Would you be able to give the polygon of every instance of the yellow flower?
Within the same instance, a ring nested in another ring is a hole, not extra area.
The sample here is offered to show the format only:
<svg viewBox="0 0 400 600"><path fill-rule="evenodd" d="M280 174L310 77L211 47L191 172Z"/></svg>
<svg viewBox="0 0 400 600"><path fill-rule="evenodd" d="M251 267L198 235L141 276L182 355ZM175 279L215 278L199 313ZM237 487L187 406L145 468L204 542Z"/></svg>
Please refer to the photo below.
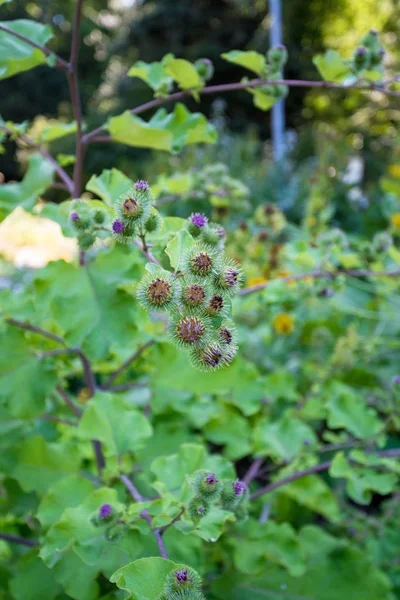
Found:
<svg viewBox="0 0 400 600"><path fill-rule="evenodd" d="M391 224L396 228L400 228L400 213L396 213L391 216Z"/></svg>
<svg viewBox="0 0 400 600"><path fill-rule="evenodd" d="M253 277L248 280L248 286L253 286L265 283L269 280L268 279L264 277Z"/></svg>
<svg viewBox="0 0 400 600"><path fill-rule="evenodd" d="M286 313L280 313L274 317L273 322L273 326L276 332L277 333L283 335L288 335L293 332L294 326L294 319L290 314Z"/></svg>
<svg viewBox="0 0 400 600"><path fill-rule="evenodd" d="M72 261L77 253L77 246L76 239L63 237L60 225L49 219L33 215L18 207L0 224L0 254L20 268L21 266L37 268L45 266L48 262L62 259L68 262Z"/></svg>
<svg viewBox="0 0 400 600"><path fill-rule="evenodd" d="M395 178L400 178L400 165L398 164L393 164L388 167L388 171L391 176Z"/></svg>

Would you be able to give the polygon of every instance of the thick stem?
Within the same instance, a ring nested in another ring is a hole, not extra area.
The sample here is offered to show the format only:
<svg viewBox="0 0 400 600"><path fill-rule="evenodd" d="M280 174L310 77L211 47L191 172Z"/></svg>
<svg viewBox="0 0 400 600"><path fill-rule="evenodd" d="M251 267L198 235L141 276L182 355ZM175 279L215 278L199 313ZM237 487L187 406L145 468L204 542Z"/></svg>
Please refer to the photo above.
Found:
<svg viewBox="0 0 400 600"><path fill-rule="evenodd" d="M247 485L254 479L256 478L258 474L265 459L264 457L260 457L260 458L255 459L255 461L253 462L248 470L242 479L243 482Z"/></svg>
<svg viewBox="0 0 400 600"><path fill-rule="evenodd" d="M30 547L35 547L39 545L39 542L36 540L29 539L14 535L2 533L0 533L0 539L2 539L6 541Z"/></svg>
<svg viewBox="0 0 400 600"><path fill-rule="evenodd" d="M36 326L26 323L10 318L6 322L11 325L36 333L47 338L62 344L65 344L64 340L60 337Z"/></svg>
<svg viewBox="0 0 400 600"><path fill-rule="evenodd" d="M61 397L74 414L79 418L82 416L83 412L80 408L75 405L71 399L68 394L61 386L57 386L56 389L57 392Z"/></svg>
<svg viewBox="0 0 400 600"><path fill-rule="evenodd" d="M256 499L278 488L311 474L317 473L323 471L328 470L332 464L332 461L325 461L307 469L297 472L292 473L286 477L261 488L255 492L250 496L250 500ZM383 457L396 457L400 456L400 448L395 448L376 452L373 454Z"/></svg>
<svg viewBox="0 0 400 600"><path fill-rule="evenodd" d="M150 340L142 346L129 358L115 371L110 375L102 386L102 389L108 389L114 380L128 367L149 347L154 344L154 340Z"/></svg>
<svg viewBox="0 0 400 600"><path fill-rule="evenodd" d="M63 182L64 182L67 190L71 193L73 192L73 181L64 170L57 162L54 157L49 154L43 147L39 145L33 140L25 134L17 134L18 139L22 141L34 150L35 150L50 162L53 166L55 171ZM0 130L5 131L9 135L13 135L16 133L4 125L0 125Z"/></svg>
<svg viewBox="0 0 400 600"><path fill-rule="evenodd" d="M56 63L56 68L64 70L68 70L69 66L68 63L49 49L37 43L20 33L8 28L8 27L3 24L0 24L0 30L20 39L26 43L39 50L43 52L47 56L54 56Z"/></svg>
<svg viewBox="0 0 400 600"><path fill-rule="evenodd" d="M67 75L74 117L77 123L76 144L76 158L74 166L73 178L74 186L74 196L79 197L82 192L82 184L83 164L85 151L85 147L82 141L83 132L82 129L82 110L77 72L80 41L80 25L83 0L77 0L76 5L73 27L69 71Z"/></svg>
<svg viewBox="0 0 400 600"><path fill-rule="evenodd" d="M357 89L361 91L376 91L394 97L400 97L400 93L372 83L367 85L360 85L358 82L347 86L333 82L301 80L287 80L289 79L275 81L255 79L244 83L240 82L234 83L217 85L205 87L198 91L199 95L222 93L233 91L244 90L248 88L263 86L286 85L289 87L300 87L317 88L340 89L346 90L351 89ZM177 101L190 95L193 90L184 90L170 95L164 98L157 98L143 104L131 110L130 114L139 114L148 110L159 107L170 101ZM111 136L104 136L98 137L105 129L102 125L84 136L85 143L91 140L101 142L105 142L113 140Z"/></svg>
<svg viewBox="0 0 400 600"><path fill-rule="evenodd" d="M157 266L161 266L159 262L150 251L150 250L144 248L142 242L138 240L134 240L133 242L146 256L150 262L157 265Z"/></svg>
<svg viewBox="0 0 400 600"><path fill-rule="evenodd" d="M146 520L156 540L160 553L161 557L168 559L168 555L162 536L161 528L159 529L153 529L152 524L152 519L150 515L145 508L140 514L142 518ZM136 502L142 502L146 500L139 492L136 488L132 481L125 475L121 475L120 479L127 489L132 497Z"/></svg>

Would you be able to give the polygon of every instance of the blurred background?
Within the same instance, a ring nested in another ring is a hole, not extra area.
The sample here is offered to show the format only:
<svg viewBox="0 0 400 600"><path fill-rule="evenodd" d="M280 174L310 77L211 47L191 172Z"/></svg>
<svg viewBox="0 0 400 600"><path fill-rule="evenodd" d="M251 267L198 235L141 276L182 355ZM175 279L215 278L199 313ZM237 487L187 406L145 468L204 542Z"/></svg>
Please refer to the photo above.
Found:
<svg viewBox="0 0 400 600"><path fill-rule="evenodd" d="M146 177L152 182L162 173L168 175L180 169L199 168L216 160L221 162L250 189L250 196L255 205L265 202L277 202L296 221L301 215L308 183L324 173L323 189L335 200L342 227L362 222L364 228L380 219L379 200L381 189L378 184L390 164L396 168L400 104L396 98L389 98L374 92L368 95L356 91L324 90L313 91L303 88L293 88L285 103L286 125L286 157L279 165L273 165L270 142L271 114L255 109L250 93L236 92L220 98L212 95L202 97L201 108L216 124L221 134L217 146L189 148L179 156L108 143L91 146L85 164L85 180L106 168L117 167L132 177ZM219 54L230 49L252 49L265 53L269 45L271 21L266 0L194 0L187 2L172 0L92 0L84 5L79 69L83 107L88 130L102 124L108 115L117 114L151 99L151 90L140 80L125 76L129 68L136 60L157 61L169 52L189 60L205 57L211 58L215 66L214 84L239 81L243 71L221 59ZM363 34L372 27L379 29L386 50L385 66L388 77L400 70L400 9L397 0L288 0L283 2L283 40L290 52L285 77L295 79L320 79L311 59L317 53L332 48L349 57ZM33 128L42 129L49 119L73 120L67 85L63 73L43 66L1 82L0 116L13 122L33 121ZM50 0L34 1L16 0L1 7L1 20L29 18L50 24L55 34L51 47L63 58L68 59L75 0ZM0 158L2 178L5 182L21 179L24 166L18 163L15 143L9 142ZM50 151L56 155L73 153L74 136L67 136L50 144ZM350 166L353 170L347 178L347 185L357 185L357 190L343 202L343 173ZM45 196L58 202L66 198L63 192L52 190ZM200 109L192 98L185 101L192 111ZM366 219L352 219L352 212L365 214Z"/></svg>

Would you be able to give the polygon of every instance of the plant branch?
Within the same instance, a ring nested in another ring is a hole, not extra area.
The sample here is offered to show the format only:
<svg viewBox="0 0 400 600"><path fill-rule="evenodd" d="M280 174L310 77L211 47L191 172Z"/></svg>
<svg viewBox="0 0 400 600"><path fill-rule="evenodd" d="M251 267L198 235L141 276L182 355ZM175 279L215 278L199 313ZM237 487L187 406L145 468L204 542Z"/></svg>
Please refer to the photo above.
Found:
<svg viewBox="0 0 400 600"><path fill-rule="evenodd" d="M51 50L35 42L24 35L7 27L6 25L0 23L0 30L8 34L18 38L35 48L39 50L48 57L53 56L56 62L56 68L63 70L68 70L69 66L67 62L65 61Z"/></svg>
<svg viewBox="0 0 400 600"><path fill-rule="evenodd" d="M128 367L148 348L155 343L154 340L150 340L142 346L130 357L115 371L110 375L102 386L102 389L108 389L114 380Z"/></svg>
<svg viewBox="0 0 400 600"><path fill-rule="evenodd" d="M222 93L247 89L262 86L285 85L289 87L299 87L348 90L349 89L356 89L362 91L376 91L391 96L400 98L400 92L393 91L374 83L361 85L357 82L349 85L344 85L337 83L324 81L296 80L285 79L277 81L263 80L258 78L247 82L237 82L233 83L209 86L205 87L197 92L201 95ZM189 89L174 93L166 97L160 98L156 98L133 109L129 112L133 115L140 114L148 110L159 107L171 101L176 101L191 95L193 90ZM105 126L100 126L85 135L83 139L85 143L91 141L106 142L112 140L112 136L105 136L97 137L105 130Z"/></svg>
<svg viewBox="0 0 400 600"><path fill-rule="evenodd" d="M173 518L171 522L164 526L159 528L158 530L161 536L162 534L176 522L178 521L185 512L185 508L182 508L178 514Z"/></svg>
<svg viewBox="0 0 400 600"><path fill-rule="evenodd" d="M270 280L256 285L245 287L238 292L238 295L246 295L264 289L274 281L291 282L312 278L323 278L330 279L336 276L343 275L357 277L386 277L391 278L400 277L400 268L392 271L380 271L348 269L337 269L332 271L327 271L317 270L306 273L295 274Z"/></svg>
<svg viewBox="0 0 400 600"><path fill-rule="evenodd" d="M158 266L161 266L159 262L150 251L149 248L145 249L141 241L137 240L132 241L146 256L150 262Z"/></svg>
<svg viewBox="0 0 400 600"><path fill-rule="evenodd" d="M78 418L82 417L83 412L80 408L75 405L71 399L66 391L59 385L55 387L57 392L58 393L67 405Z"/></svg>
<svg viewBox="0 0 400 600"><path fill-rule="evenodd" d="M256 478L258 474L265 459L264 457L260 457L260 458L255 459L253 463L250 466L250 467L242 479L243 482L247 485L255 478Z"/></svg>
<svg viewBox="0 0 400 600"><path fill-rule="evenodd" d="M71 194L73 190L73 181L64 170L57 162L54 157L49 154L42 146L38 144L32 139L26 135L18 132L17 137L22 141L28 146L35 150L51 163L53 166L55 171L63 182L64 182L67 189ZM13 130L2 124L0 124L0 130L4 131L9 135L15 135L15 132Z"/></svg>
<svg viewBox="0 0 400 600"><path fill-rule="evenodd" d="M39 543L37 540L29 539L14 535L2 533L0 533L0 539L2 539L6 541L30 547L35 547L39 545Z"/></svg>
<svg viewBox="0 0 400 600"><path fill-rule="evenodd" d="M15 319L9 318L6 322L11 325L36 333L61 344L65 344L63 338L49 332L38 327Z"/></svg>
<svg viewBox="0 0 400 600"><path fill-rule="evenodd" d="M164 542L162 538L161 529L153 529L152 524L152 519L150 515L146 509L141 511L140 516L145 519L149 526L156 540L160 553L161 557L168 559L168 554ZM146 500L139 492L131 480L125 475L121 475L120 479L127 489L132 497L136 502L142 502Z"/></svg>
<svg viewBox="0 0 400 600"><path fill-rule="evenodd" d="M67 76L70 93L73 112L77 124L76 141L76 157L73 174L74 196L79 197L82 192L82 182L83 164L85 149L82 139L83 134L82 117L82 110L77 72L80 41L80 25L83 0L77 0L74 18L69 68Z"/></svg>
<svg viewBox="0 0 400 600"><path fill-rule="evenodd" d="M293 473L279 480L261 488L255 492L250 496L250 500L257 499L265 494L269 493L282 486L302 478L308 475L327 470L331 467L333 461L325 461L307 469ZM383 457L396 457L400 456L400 448L395 448L376 452L373 454Z"/></svg>
<svg viewBox="0 0 400 600"><path fill-rule="evenodd" d="M45 414L39 416L39 418L50 422L58 423L73 426L77 426L77 422L68 419L64 419L56 416L55 415Z"/></svg>

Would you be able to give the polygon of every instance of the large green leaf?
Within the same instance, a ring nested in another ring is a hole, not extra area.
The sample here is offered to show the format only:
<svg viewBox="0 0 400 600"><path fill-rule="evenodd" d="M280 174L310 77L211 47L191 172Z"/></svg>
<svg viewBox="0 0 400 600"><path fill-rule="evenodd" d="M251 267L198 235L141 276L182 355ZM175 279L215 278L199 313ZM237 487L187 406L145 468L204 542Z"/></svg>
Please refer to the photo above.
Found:
<svg viewBox="0 0 400 600"><path fill-rule="evenodd" d="M301 450L305 445L316 444L316 437L314 432L309 425L293 417L287 412L280 420L272 421L265 417L259 421L254 432L254 446L256 452L263 455L267 455L288 460L293 459Z"/></svg>
<svg viewBox="0 0 400 600"><path fill-rule="evenodd" d="M155 92L162 91L167 92L172 81L172 78L167 73L163 63L159 62L146 63L142 61L137 61L128 71L127 75L131 77L136 77L148 84Z"/></svg>
<svg viewBox="0 0 400 600"><path fill-rule="evenodd" d="M40 140L44 142L50 142L54 140L76 132L77 128L77 124L75 120L70 123L64 123L60 122L56 123L52 123L46 126L40 136Z"/></svg>
<svg viewBox="0 0 400 600"><path fill-rule="evenodd" d="M183 89L198 89L203 86L203 82L196 69L189 61L182 59L178 59L172 54L168 54L163 59L163 63L166 73Z"/></svg>
<svg viewBox="0 0 400 600"><path fill-rule="evenodd" d="M43 412L47 395L53 390L57 382L57 374L53 365L48 359L40 359L35 351L27 344L25 332L15 327L10 326L0 333L0 398L8 404L10 415L21 418L31 418L37 416Z"/></svg>
<svg viewBox="0 0 400 600"><path fill-rule="evenodd" d="M188 231L184 230L181 230L169 241L165 249L166 254L169 256L171 265L175 270L179 270L179 264L182 258L185 251L193 245L195 241Z"/></svg>
<svg viewBox="0 0 400 600"><path fill-rule="evenodd" d="M249 422L236 411L224 406L220 411L218 415L207 423L204 428L204 432L206 439L216 444L225 446L224 453L230 460L237 460L251 453L251 446L250 442L251 434L251 426Z"/></svg>
<svg viewBox="0 0 400 600"><path fill-rule="evenodd" d="M44 495L38 509L37 516L43 527L50 527L53 523L57 522L66 508L71 508L79 505L93 490L93 483L84 477L73 474L58 481L48 489L47 493Z"/></svg>
<svg viewBox="0 0 400 600"><path fill-rule="evenodd" d="M161 109L147 122L127 111L118 116L110 118L106 126L114 140L131 146L151 148L174 152L178 152L185 145L203 142L208 143L215 143L217 138L215 127L200 113L190 113L183 104L176 104L173 113L168 114L165 109Z"/></svg>
<svg viewBox="0 0 400 600"><path fill-rule="evenodd" d="M32 154L29 158L28 167L23 179L20 183L11 183L0 185L0 218L5 216L14 210L15 206L21 206L27 210L31 210L36 204L39 195L45 191L45 190L53 180L54 166L39 154Z"/></svg>
<svg viewBox="0 0 400 600"><path fill-rule="evenodd" d="M104 170L100 176L92 175L86 186L87 190L96 194L109 206L113 206L117 199L123 194L133 188L133 181L130 179L120 171L117 169L113 168Z"/></svg>
<svg viewBox="0 0 400 600"><path fill-rule="evenodd" d="M372 492L384 495L390 494L394 489L399 479L398 475L394 473L382 472L352 464L347 460L343 452L340 452L335 455L329 472L332 477L343 478L347 480L346 488L349 495L353 500L359 504L366 505L370 503L372 496Z"/></svg>
<svg viewBox="0 0 400 600"><path fill-rule="evenodd" d="M263 573L259 575L248 575L231 571L214 581L212 585L213 594L219 599L242 600L258 599L263 600L329 600L347 599L345 600L394 600L387 577L371 561L364 552L351 546L339 538L333 538L316 526L307 526L301 530L298 540L307 557L305 574L298 576L291 576L281 568L264 563Z"/></svg>
<svg viewBox="0 0 400 600"><path fill-rule="evenodd" d="M296 576L302 575L305 570L305 554L297 538L295 530L288 523L278 524L271 521L261 525L255 521L246 522L245 533L245 537L234 540L233 544L235 549L234 554L234 561L236 568L245 573L256 575L264 571L266 562L267 561L282 565L286 568L291 575Z"/></svg>
<svg viewBox="0 0 400 600"><path fill-rule="evenodd" d="M266 65L266 57L257 52L253 51L247 51L233 50L229 52L222 54L221 57L231 63L239 65L254 72L258 75L261 75L265 69Z"/></svg>
<svg viewBox="0 0 400 600"><path fill-rule="evenodd" d="M31 552L20 559L18 563L18 568L17 575L10 580L10 590L15 600L45 600L53 600L62 591L60 585L55 581L54 574L43 562L38 556L36 552Z"/></svg>
<svg viewBox="0 0 400 600"><path fill-rule="evenodd" d="M95 439L103 442L106 455L114 457L120 457L125 453L129 451L133 452L143 446L145 440L151 436L152 428L147 418L140 412L128 404L121 395L97 392L86 407L76 434L82 439L90 440Z"/></svg>
<svg viewBox="0 0 400 600"><path fill-rule="evenodd" d="M26 439L19 447L17 451L17 455L18 461L14 471L13 476L19 483L21 487L24 491L36 491L40 493L45 493L51 485L68 475L75 473L79 467L80 461L80 455L79 448L71 442L64 442L54 443L46 442L42 436L35 436Z"/></svg>
<svg viewBox="0 0 400 600"><path fill-rule="evenodd" d="M96 515L101 505L110 504L117 513L123 506L118 502L116 490L108 488L99 488L88 495L81 505L64 510L61 517L47 532L41 547L40 555L47 565L51 567L55 565L61 557L61 553L71 549L87 564L94 565L101 557L108 543L104 533L104 526L99 527L92 522L91 517ZM135 539L137 532L131 532Z"/></svg>
<svg viewBox="0 0 400 600"><path fill-rule="evenodd" d="M343 59L341 57L339 53L333 50L329 50L324 54L320 54L314 57L313 58L313 62L324 80L332 82L342 83L350 73L350 68L347 62Z"/></svg>
<svg viewBox="0 0 400 600"><path fill-rule="evenodd" d="M0 79L6 78L20 73L33 68L46 62L46 55L40 50L17 37L4 31L0 31ZM44 46L53 36L50 27L30 20L20 19L20 20L1 22L0 24L26 37L39 45Z"/></svg>
<svg viewBox="0 0 400 600"><path fill-rule="evenodd" d="M133 562L120 569L113 574L110 581L116 584L118 588L128 591L129 595L125 598L132 598L135 600L157 600L163 591L167 576L173 569L179 566L175 563L166 559L154 557L155 558L143 558Z"/></svg>
<svg viewBox="0 0 400 600"><path fill-rule="evenodd" d="M349 387L335 381L328 391L329 396L328 407L328 425L332 428L345 428L358 438L364 438L373 437L382 430L383 424L379 419L375 409L367 406L362 396L356 393Z"/></svg>

